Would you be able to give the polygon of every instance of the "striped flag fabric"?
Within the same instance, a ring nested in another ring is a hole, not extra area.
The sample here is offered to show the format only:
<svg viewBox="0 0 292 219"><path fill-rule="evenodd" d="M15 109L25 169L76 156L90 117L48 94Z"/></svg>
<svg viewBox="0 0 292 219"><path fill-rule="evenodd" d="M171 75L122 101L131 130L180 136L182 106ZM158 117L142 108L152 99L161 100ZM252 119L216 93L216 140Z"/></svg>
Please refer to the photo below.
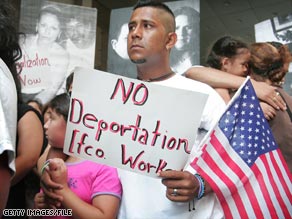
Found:
<svg viewBox="0 0 292 219"><path fill-rule="evenodd" d="M226 110L223 114L218 122L202 143L203 147L201 156L196 158L192 161L191 166L208 182L215 193L227 219L235 218L250 219L285 219L292 218L292 177L287 165L275 141L268 124L261 109L256 94L248 77L228 105Z"/></svg>

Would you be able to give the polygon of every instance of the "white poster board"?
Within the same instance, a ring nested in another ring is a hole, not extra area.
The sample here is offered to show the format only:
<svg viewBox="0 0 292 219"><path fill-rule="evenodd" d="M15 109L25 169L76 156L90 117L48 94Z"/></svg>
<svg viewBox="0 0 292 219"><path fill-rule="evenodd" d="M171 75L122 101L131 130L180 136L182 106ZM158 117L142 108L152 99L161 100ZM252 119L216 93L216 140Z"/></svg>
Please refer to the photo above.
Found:
<svg viewBox="0 0 292 219"><path fill-rule="evenodd" d="M132 171L154 177L158 171L168 169L181 170L184 166L195 140L203 109L208 95L192 91L167 87L100 71L82 68L75 68L73 87L67 124L64 152L69 155L74 155L89 160Z"/></svg>

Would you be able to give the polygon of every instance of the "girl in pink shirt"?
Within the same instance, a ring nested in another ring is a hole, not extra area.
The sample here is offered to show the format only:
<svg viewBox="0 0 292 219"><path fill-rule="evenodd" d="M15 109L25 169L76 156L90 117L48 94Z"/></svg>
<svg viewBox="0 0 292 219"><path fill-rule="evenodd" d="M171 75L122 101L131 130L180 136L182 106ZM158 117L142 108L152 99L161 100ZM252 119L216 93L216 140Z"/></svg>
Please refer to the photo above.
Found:
<svg viewBox="0 0 292 219"><path fill-rule="evenodd" d="M70 156L64 161L59 158L53 158L46 162L48 166L45 171L48 171L53 181L62 185L61 189L53 190L56 194L62 197L60 209L65 209L63 210L56 210L44 211L42 212L43 218L76 218L80 219L85 218L116 218L120 203L122 192L121 184L116 169L108 166ZM70 97L66 94L62 94L55 97L50 103L51 112L49 120L45 123L46 135L51 146L52 147L63 148L69 107ZM39 192L35 198L35 207L38 209L46 209L53 205L43 192ZM35 215L40 212L34 212Z"/></svg>

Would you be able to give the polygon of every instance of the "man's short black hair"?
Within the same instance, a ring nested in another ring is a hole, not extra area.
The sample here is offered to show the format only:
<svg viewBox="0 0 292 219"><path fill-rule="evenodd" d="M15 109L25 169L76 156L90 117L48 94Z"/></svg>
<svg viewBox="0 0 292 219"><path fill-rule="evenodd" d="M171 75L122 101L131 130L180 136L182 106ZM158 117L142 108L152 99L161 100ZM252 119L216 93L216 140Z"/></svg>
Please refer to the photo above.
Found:
<svg viewBox="0 0 292 219"><path fill-rule="evenodd" d="M139 0L135 6L134 6L133 10L136 10L137 8L146 7L152 7L156 8L161 9L169 13L174 17L174 15L171 9L165 4L157 0Z"/></svg>

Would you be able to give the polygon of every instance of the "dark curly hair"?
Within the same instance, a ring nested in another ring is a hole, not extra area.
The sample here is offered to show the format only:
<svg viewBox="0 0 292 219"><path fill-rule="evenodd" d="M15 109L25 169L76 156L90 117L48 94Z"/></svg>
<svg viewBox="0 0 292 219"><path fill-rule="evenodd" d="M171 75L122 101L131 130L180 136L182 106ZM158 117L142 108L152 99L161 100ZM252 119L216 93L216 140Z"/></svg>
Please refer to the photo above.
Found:
<svg viewBox="0 0 292 219"><path fill-rule="evenodd" d="M19 34L16 27L17 21L16 23L15 16L16 12L12 5L11 6L11 1L7 0L1 0L0 3L0 57L5 63L11 72L15 82L17 90L18 96L18 101L21 102L21 87L20 82L18 78L18 73L16 67L16 62L21 58L22 54L21 49L19 43Z"/></svg>
<svg viewBox="0 0 292 219"><path fill-rule="evenodd" d="M237 55L238 55L238 50L244 48L242 49L247 49L249 48L247 44L238 39L233 38L230 36L225 36L220 38L219 38L214 44L207 58L206 62L208 66L217 69L221 69L222 65L221 60L223 57L232 58Z"/></svg>

